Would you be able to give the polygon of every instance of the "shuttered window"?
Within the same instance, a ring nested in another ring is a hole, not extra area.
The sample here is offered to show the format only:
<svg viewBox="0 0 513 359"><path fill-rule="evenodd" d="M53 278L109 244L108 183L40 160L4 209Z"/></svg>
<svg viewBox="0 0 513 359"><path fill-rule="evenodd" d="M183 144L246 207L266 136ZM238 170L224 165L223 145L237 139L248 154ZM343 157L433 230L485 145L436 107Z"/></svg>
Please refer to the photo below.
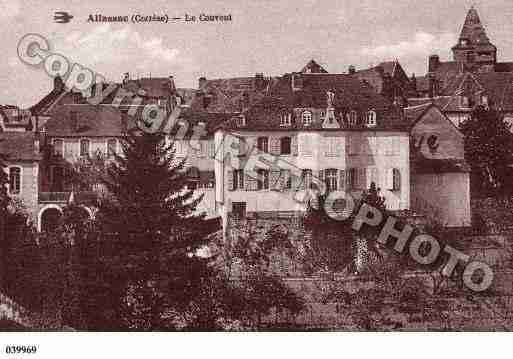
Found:
<svg viewBox="0 0 513 359"><path fill-rule="evenodd" d="M21 190L21 169L18 167L11 167L9 170L9 193L12 194L20 194Z"/></svg>

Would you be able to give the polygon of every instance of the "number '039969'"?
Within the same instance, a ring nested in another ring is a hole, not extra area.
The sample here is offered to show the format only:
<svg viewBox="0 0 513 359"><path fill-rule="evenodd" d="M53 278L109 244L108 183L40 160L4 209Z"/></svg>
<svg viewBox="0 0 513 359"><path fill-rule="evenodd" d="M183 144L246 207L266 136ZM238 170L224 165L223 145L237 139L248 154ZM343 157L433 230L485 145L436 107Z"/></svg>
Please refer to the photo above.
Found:
<svg viewBox="0 0 513 359"><path fill-rule="evenodd" d="M37 346L33 345L28 346L24 345L13 345L11 346L6 346L5 349L5 353L8 354L35 354L37 351Z"/></svg>

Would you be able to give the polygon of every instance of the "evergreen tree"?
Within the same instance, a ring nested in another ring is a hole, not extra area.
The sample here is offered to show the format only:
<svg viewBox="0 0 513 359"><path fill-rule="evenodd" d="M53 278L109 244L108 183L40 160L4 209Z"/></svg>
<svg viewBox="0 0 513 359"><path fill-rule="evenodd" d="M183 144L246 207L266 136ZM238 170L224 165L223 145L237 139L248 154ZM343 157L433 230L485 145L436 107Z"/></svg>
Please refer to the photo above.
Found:
<svg viewBox="0 0 513 359"><path fill-rule="evenodd" d="M111 233L116 242L118 254L111 267L117 274L116 279L125 284L124 311L125 324L127 328L141 330L171 329L190 324L187 314L194 306L194 302L201 294L202 278L210 274L209 261L196 255L196 251L207 244L207 235L211 230L204 220L204 215L195 215L195 209L201 198L195 198L192 191L187 189L187 178L183 170L184 161L176 161L171 145L166 147L163 135L143 133L130 133L122 142L123 154L110 164L104 183L113 199L102 203L97 216L102 233Z"/></svg>
<svg viewBox="0 0 513 359"><path fill-rule="evenodd" d="M506 191L511 192L512 188L508 188L511 171L510 165L513 163L513 135L510 131L510 125L504 121L503 117L498 112L493 109L487 109L482 106L479 106L474 109L469 119L462 123L460 128L465 137L465 158L472 168L472 188L483 195L496 194Z"/></svg>

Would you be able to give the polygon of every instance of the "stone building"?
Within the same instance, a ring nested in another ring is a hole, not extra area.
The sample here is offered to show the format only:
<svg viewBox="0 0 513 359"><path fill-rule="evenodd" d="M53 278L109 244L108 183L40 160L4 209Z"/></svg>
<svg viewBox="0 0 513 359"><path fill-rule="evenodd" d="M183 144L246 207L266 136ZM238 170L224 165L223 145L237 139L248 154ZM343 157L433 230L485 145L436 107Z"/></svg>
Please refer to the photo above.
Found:
<svg viewBox="0 0 513 359"><path fill-rule="evenodd" d="M498 62L498 50L487 35L476 9L472 7L468 12L456 45L452 47L453 61L441 61L438 55L429 55L427 76L416 78L417 96L408 100L409 106L414 106L429 103L435 103L448 117L457 126L468 117L473 108L477 105L494 108L504 115L509 122L513 122L513 62Z"/></svg>

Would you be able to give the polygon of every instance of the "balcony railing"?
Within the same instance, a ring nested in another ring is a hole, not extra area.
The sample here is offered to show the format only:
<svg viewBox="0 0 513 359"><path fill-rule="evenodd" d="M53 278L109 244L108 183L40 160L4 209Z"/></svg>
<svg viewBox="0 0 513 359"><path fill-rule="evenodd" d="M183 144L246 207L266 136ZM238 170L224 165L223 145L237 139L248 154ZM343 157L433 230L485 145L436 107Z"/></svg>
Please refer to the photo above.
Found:
<svg viewBox="0 0 513 359"><path fill-rule="evenodd" d="M42 203L47 203L62 202L67 203L70 197L70 192L40 192L39 195L39 202Z"/></svg>

